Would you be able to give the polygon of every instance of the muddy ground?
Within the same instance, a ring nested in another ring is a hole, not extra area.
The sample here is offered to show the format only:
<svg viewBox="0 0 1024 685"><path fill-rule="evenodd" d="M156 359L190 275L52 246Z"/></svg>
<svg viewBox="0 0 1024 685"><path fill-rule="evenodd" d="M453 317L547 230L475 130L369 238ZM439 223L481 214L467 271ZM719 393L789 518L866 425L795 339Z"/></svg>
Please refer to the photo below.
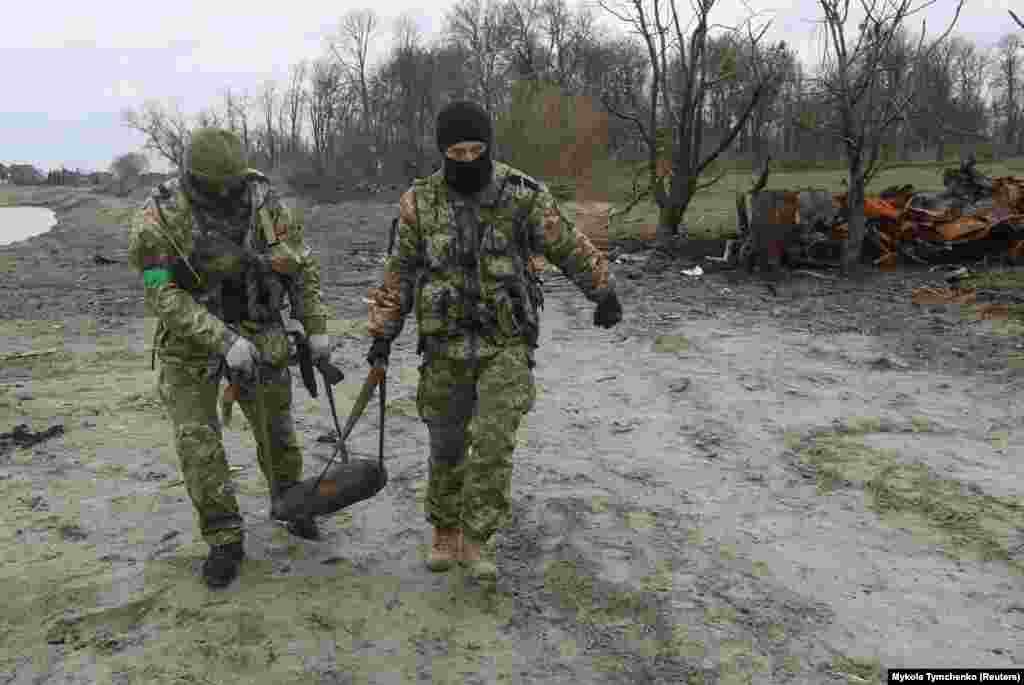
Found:
<svg viewBox="0 0 1024 685"><path fill-rule="evenodd" d="M60 221L49 233L1 249L0 431L62 428L32 446L0 441L0 683L374 683L873 683L895 666L1006 667L1024 665L1024 478L1020 323L980 319L971 307L912 305L910 291L921 284L942 285L942 275L919 269L875 274L854 284L823 275L794 275L773 289L736 271L681 276L696 260L682 257L660 273L639 262L615 265L626 318L611 332L591 326L592 308L562 276L549 273L537 373L538 401L520 433L513 487L514 517L492 545L503 575L497 584L480 586L456 571L435 576L422 566L430 533L421 510L427 475L425 429L415 416L415 325L410 321L392 356L386 445L390 482L379 496L322 522L324 542L306 543L267 521L267 496L244 419L224 434L247 524L247 557L239 580L223 592L206 590L197 573L205 554L180 477L147 352L154 324L142 311L140 278L123 262L129 202L80 191L22 188L0 202L51 206ZM334 360L349 376L336 390L345 416L365 373L365 293L378 276L394 205L378 200L308 208L308 237L323 259L325 295L333 310ZM310 399L296 379L296 420L306 449L306 476L318 471L332 446L317 441L331 426L325 403ZM368 411L349 440L354 452L369 455L376 449L376 411ZM981 290L982 300L1014 302L1015 291Z"/></svg>

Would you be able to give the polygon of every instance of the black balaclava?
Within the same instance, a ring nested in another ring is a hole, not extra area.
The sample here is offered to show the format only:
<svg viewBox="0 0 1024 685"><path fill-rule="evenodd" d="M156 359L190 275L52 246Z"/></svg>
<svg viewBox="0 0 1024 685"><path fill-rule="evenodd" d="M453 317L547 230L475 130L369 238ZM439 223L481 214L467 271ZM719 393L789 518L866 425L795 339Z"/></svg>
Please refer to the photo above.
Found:
<svg viewBox="0 0 1024 685"><path fill-rule="evenodd" d="M467 141L480 141L487 144L485 152L478 158L472 162L456 161L444 156L444 175L446 183L460 194L471 195L484 189L492 179L493 167L491 152L493 138L490 118L480 106L468 101L458 101L446 105L437 116L437 142L442 155L451 145Z"/></svg>

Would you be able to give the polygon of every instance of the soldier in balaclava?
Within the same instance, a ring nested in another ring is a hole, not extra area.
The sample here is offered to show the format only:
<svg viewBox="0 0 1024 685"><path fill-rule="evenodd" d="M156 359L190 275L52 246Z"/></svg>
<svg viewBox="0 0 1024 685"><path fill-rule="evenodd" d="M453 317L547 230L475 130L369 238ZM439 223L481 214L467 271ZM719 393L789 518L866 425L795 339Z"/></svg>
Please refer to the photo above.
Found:
<svg viewBox="0 0 1024 685"><path fill-rule="evenodd" d="M518 427L535 402L534 357L539 331L538 309L542 306L542 290L534 267L540 255L560 269L596 307L593 324L607 328L619 323L622 313L607 260L562 213L546 185L492 157L493 136L490 116L476 104L462 101L449 104L438 114L436 135L444 167L427 178L417 179L400 200L396 254L387 259L382 286L370 291L369 331L374 340L367 361L388 361L392 342L401 332L406 316L416 306L420 353L423 357L417 400L419 414L429 433L429 480L425 506L427 519L433 526L433 538L427 566L440 572L461 561L477 578L496 579L497 566L482 554L482 547L503 524L509 512L512 460Z"/></svg>
<svg viewBox="0 0 1024 685"><path fill-rule="evenodd" d="M243 556L243 524L225 456L217 403L220 379L225 376L242 390L239 402L256 440L259 466L271 487L271 515L282 494L301 479L302 457L291 416L292 387L289 366L292 355L281 312L287 291L292 317L302 322L315 363L330 356L326 327L327 311L322 302L318 262L303 238L303 226L260 171L248 168L243 148L236 135L223 129L205 128L192 132L180 176L157 186L135 219L130 236L130 260L143 276L146 306L159 320L153 353L161 358L158 389L174 428L174 441L185 485L198 517L200 533L211 549L202 571L210 587L227 586L236 575ZM319 537L313 518L283 521L293 534L312 540Z"/></svg>

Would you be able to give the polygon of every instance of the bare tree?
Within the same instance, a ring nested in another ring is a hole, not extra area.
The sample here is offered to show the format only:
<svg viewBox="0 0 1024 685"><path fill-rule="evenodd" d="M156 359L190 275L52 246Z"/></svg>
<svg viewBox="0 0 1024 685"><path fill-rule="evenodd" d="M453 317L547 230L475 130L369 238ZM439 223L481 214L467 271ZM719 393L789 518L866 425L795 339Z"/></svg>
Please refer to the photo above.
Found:
<svg viewBox="0 0 1024 685"><path fill-rule="evenodd" d="M201 110L196 116L196 125L199 127L213 127L220 128L223 124L223 117L214 107L208 107Z"/></svg>
<svg viewBox="0 0 1024 685"><path fill-rule="evenodd" d="M987 86L986 73L989 63L988 56L973 43L963 38L956 38L953 63L953 109L949 129L950 134L956 136L962 144L965 141L976 142L988 139L987 132L991 119L985 98L985 90Z"/></svg>
<svg viewBox="0 0 1024 685"><path fill-rule="evenodd" d="M285 95L283 109L283 118L287 123L287 130L288 152L293 155L298 152L302 130L303 110L306 103L304 84L306 80L308 67L306 61L302 60L291 68L291 82Z"/></svg>
<svg viewBox="0 0 1024 685"><path fill-rule="evenodd" d="M992 82L993 89L1001 95L998 104L998 111L1002 113L1004 142L1008 150L1019 144L1020 137L1017 130L1019 125L1021 104L1021 71L1022 59L1021 52L1024 42L1018 35L1010 34L1003 37L997 45L992 66L994 72Z"/></svg>
<svg viewBox="0 0 1024 685"><path fill-rule="evenodd" d="M720 142L708 153L704 153L705 105L709 90L722 81L735 78L735 70L727 63L713 63L708 54L709 16L716 0L695 0L696 26L687 34L684 30L674 0L653 0L650 7L645 0L630 0L628 11L622 12L603 5L606 10L635 29L644 42L652 76L649 87L645 122L636 111L628 112L615 107L607 96L603 103L615 115L631 121L635 126L648 152L647 169L649 184L659 209L656 239L660 247L667 248L676 236L685 212L696 193L718 181L721 176L699 185L698 179L732 142L746 123L761 97L765 95L774 76L769 69L761 70L756 60L750 62L758 71L745 108ZM756 34L748 27L746 41L753 53L768 26ZM671 161L671 174L660 173L659 157L665 153Z"/></svg>
<svg viewBox="0 0 1024 685"><path fill-rule="evenodd" d="M262 91L259 97L259 105L263 115L263 122L261 134L263 151L271 168L277 167L279 159L279 147L277 131L275 124L275 113L279 112L278 101L278 88L276 82L268 79L263 85Z"/></svg>
<svg viewBox="0 0 1024 685"><path fill-rule="evenodd" d="M818 0L824 12L823 23L827 36L824 60L824 76L820 82L827 100L837 114L831 131L842 141L847 164L848 237L843 247L842 266L845 272L854 271L858 266L865 233L864 199L867 182L877 170L883 137L891 126L905 117L911 103L915 101L920 78L906 78L903 93L898 97L885 97L885 73L881 66L899 31L908 18L934 2L930 0L915 8L909 0L859 0L865 15L855 40L850 41L846 32L850 18L851 0ZM928 46L924 46L924 26L907 68L911 74L916 74L952 30L965 0L958 0L955 14L947 30Z"/></svg>
<svg viewBox="0 0 1024 685"><path fill-rule="evenodd" d="M124 125L143 134L146 139L145 147L155 152L177 168L181 167L189 129L188 123L177 101L171 107L152 100L146 102L138 112L128 109L123 110L121 114Z"/></svg>
<svg viewBox="0 0 1024 685"><path fill-rule="evenodd" d="M333 158L334 128L338 102L343 92L343 85L341 69L337 63L321 59L314 63L310 80L310 90L308 94L308 106L317 171L323 175Z"/></svg>
<svg viewBox="0 0 1024 685"><path fill-rule="evenodd" d="M360 99L362 132L367 134L370 130L372 112L370 107L369 68L369 46L379 28L379 19L373 10L364 9L349 11L341 21L338 36L330 41L330 49L351 80L357 84Z"/></svg>
<svg viewBox="0 0 1024 685"><path fill-rule="evenodd" d="M543 76L548 59L540 39L541 6L539 0L506 0L500 7L502 31L507 38L507 46L512 68L518 78L529 80L538 80Z"/></svg>
<svg viewBox="0 0 1024 685"><path fill-rule="evenodd" d="M464 66L469 73L476 91L475 95L489 114L495 115L497 106L502 103L507 84L506 78L509 67L508 53L509 41L507 26L503 20L503 7L495 0L459 0L447 14L447 34L451 41L464 47L470 62Z"/></svg>

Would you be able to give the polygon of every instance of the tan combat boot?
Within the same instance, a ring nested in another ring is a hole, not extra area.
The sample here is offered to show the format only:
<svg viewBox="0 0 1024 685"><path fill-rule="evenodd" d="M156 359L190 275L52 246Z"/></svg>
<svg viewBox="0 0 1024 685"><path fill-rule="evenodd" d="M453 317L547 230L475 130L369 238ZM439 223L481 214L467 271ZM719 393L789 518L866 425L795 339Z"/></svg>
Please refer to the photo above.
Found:
<svg viewBox="0 0 1024 685"><path fill-rule="evenodd" d="M483 552L484 543L475 541L467 536L463 536L459 560L473 578L484 581L497 581L497 565L484 557Z"/></svg>
<svg viewBox="0 0 1024 685"><path fill-rule="evenodd" d="M427 564L428 568L433 572L448 571L459 558L460 552L461 530L457 528L441 528L435 527L432 544Z"/></svg>

